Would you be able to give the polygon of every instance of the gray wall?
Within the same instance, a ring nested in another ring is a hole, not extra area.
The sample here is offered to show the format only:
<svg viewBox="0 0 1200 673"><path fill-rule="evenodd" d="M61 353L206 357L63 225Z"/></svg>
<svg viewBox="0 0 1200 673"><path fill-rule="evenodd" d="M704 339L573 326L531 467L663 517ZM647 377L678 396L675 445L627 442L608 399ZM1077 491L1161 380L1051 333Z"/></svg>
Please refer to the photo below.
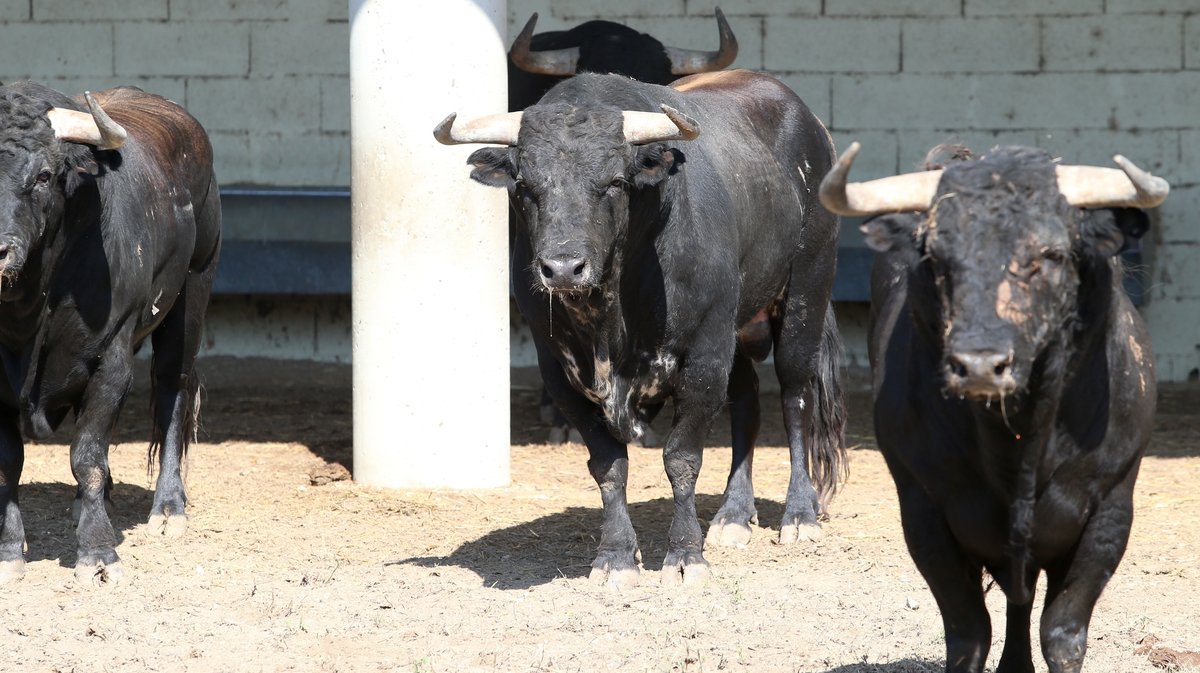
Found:
<svg viewBox="0 0 1200 673"><path fill-rule="evenodd" d="M913 168L933 144L958 139L981 151L999 143L1043 146L1068 162L1107 164L1118 151L1171 181L1173 188L1148 247L1152 285L1144 313L1151 325L1161 378L1182 379L1200 365L1200 120L1200 0L725 0L722 4L743 47L735 66L770 70L792 86L830 127L840 148L855 138L864 144L855 175L867 179ZM71 92L118 83L135 83L185 103L212 132L222 182L273 185L348 185L348 3L335 0L0 0L0 80L31 76ZM214 304L209 352L348 359L347 301L226 298ZM540 12L539 30L557 29L596 17L624 22L679 46L715 49L717 37L711 4L687 0L510 0L510 35L515 35L533 10ZM862 307L845 307L852 357L862 358ZM514 350L516 359L529 358L528 351Z"/></svg>

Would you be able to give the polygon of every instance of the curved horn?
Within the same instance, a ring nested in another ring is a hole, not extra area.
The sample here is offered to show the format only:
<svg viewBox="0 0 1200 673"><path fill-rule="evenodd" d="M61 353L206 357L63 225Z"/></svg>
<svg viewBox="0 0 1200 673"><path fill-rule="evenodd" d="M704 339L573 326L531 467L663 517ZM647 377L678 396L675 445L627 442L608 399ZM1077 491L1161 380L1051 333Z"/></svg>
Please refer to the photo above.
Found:
<svg viewBox="0 0 1200 673"><path fill-rule="evenodd" d="M671 66L671 73L679 76L720 70L728 66L736 59L738 52L738 42L721 9L714 9L719 28L720 42L718 51L689 50L672 47L665 47Z"/></svg>
<svg viewBox="0 0 1200 673"><path fill-rule="evenodd" d="M107 150L119 148L128 136L126 130L110 118L95 99L90 92L85 92L85 99L91 114L65 108L52 108L47 113L56 137L66 141L95 145L98 149Z"/></svg>
<svg viewBox="0 0 1200 673"><path fill-rule="evenodd" d="M570 76L575 74L580 52L578 47L551 50L535 51L530 50L533 33L539 15L535 12L510 47L509 56L513 63L522 70L536 74L560 76Z"/></svg>
<svg viewBox="0 0 1200 673"><path fill-rule="evenodd" d="M836 214L850 216L866 216L891 212L911 212L928 210L935 194L942 171L927 171L904 174L865 182L847 184L846 180L853 161L860 149L860 143L853 142L820 183L819 196L822 205L828 210Z"/></svg>
<svg viewBox="0 0 1200 673"><path fill-rule="evenodd" d="M1162 203L1169 193L1169 183L1141 169L1121 155L1117 155L1112 158L1121 169L1089 166L1062 165L1055 167L1059 190L1071 205L1082 208L1125 207L1152 208Z"/></svg>
<svg viewBox="0 0 1200 673"><path fill-rule="evenodd" d="M448 145L471 143L495 144L512 146L516 144L521 123L522 111L488 115L468 120L456 126L454 122L458 113L452 113L436 126L433 133L438 142Z"/></svg>
<svg viewBox="0 0 1200 673"><path fill-rule="evenodd" d="M676 140L692 140L700 134L698 122L694 119L665 104L661 104L662 113L635 111L623 111L623 126L626 142L637 145Z"/></svg>

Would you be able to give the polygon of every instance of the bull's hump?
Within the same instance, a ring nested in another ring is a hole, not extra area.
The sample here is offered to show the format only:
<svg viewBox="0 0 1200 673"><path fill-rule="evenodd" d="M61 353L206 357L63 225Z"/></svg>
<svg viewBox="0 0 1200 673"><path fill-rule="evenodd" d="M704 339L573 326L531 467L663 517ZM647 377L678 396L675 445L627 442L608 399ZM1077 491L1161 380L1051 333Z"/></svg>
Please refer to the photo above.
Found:
<svg viewBox="0 0 1200 673"><path fill-rule="evenodd" d="M672 83L669 87L681 92L687 92L697 90L734 89L757 77L756 73L746 70L724 70L687 76Z"/></svg>

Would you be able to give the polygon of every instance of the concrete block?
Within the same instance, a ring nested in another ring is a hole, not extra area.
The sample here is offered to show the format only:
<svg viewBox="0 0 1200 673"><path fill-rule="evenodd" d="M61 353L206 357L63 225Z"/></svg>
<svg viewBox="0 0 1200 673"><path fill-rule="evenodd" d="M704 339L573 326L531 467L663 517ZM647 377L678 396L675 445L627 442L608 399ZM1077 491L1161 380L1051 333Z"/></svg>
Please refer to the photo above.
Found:
<svg viewBox="0 0 1200 673"><path fill-rule="evenodd" d="M828 126L832 123L831 106L831 85L829 76L795 73L772 73L796 93L802 99L812 112Z"/></svg>
<svg viewBox="0 0 1200 673"><path fill-rule="evenodd" d="M1192 181L1171 182L1171 192L1166 201L1158 209L1161 216L1159 226L1153 233L1153 239L1157 248L1176 246L1192 246L1192 249L1184 251L1190 256L1200 278L1200 265L1195 264L1200 252L1200 186L1193 177Z"/></svg>
<svg viewBox="0 0 1200 673"><path fill-rule="evenodd" d="M171 20L190 19L225 20L232 21L249 19L254 20L274 20L283 21L310 18L344 19L348 11L348 3L337 0L170 0L170 16Z"/></svg>
<svg viewBox="0 0 1200 673"><path fill-rule="evenodd" d="M899 141L896 133L892 131L880 131L836 130L831 133L839 155L856 140L863 146L854 163L853 170L853 180L860 181L890 176L897 174Z"/></svg>
<svg viewBox="0 0 1200 673"><path fill-rule="evenodd" d="M164 20L168 18L168 0L110 0L87 2L80 2L76 0L39 0L31 3L33 12L33 20L41 21L100 20Z"/></svg>
<svg viewBox="0 0 1200 673"><path fill-rule="evenodd" d="M1194 0L1106 0L1106 12L1110 14L1145 13L1193 13L1200 12L1200 1Z"/></svg>
<svg viewBox="0 0 1200 673"><path fill-rule="evenodd" d="M200 21L153 23L145 22L115 24L115 65L117 75L246 75L250 66L250 27L243 23Z"/></svg>
<svg viewBox="0 0 1200 673"><path fill-rule="evenodd" d="M899 159L898 172L910 172L922 169L929 153L935 146L946 144L958 144L966 146L977 156L986 153L995 147L1017 145L1035 147L1036 134L1031 131L990 131L965 129L957 131L913 130L899 134Z"/></svg>
<svg viewBox="0 0 1200 673"><path fill-rule="evenodd" d="M0 23L0 44L4 45L4 82L26 78L33 79L60 76L111 76L113 72L113 31L112 24L82 22L47 24L25 23Z"/></svg>
<svg viewBox="0 0 1200 673"><path fill-rule="evenodd" d="M1047 71L1109 71L1177 70L1183 65L1180 17L1173 15L1138 15L1073 18L1047 18L1043 20L1043 35L1042 46L1043 69Z"/></svg>
<svg viewBox="0 0 1200 673"><path fill-rule="evenodd" d="M1077 15L1102 14L1104 10L1103 0L964 0L964 16L1013 16L1036 15Z"/></svg>
<svg viewBox="0 0 1200 673"><path fill-rule="evenodd" d="M1200 69L1200 15L1194 15L1186 18L1185 22L1184 41L1184 51L1185 67L1189 69Z"/></svg>
<svg viewBox="0 0 1200 673"><path fill-rule="evenodd" d="M268 132L298 132L318 129L320 124L320 79L315 77L271 77L267 78L189 78L187 88L189 110L210 130Z"/></svg>
<svg viewBox="0 0 1200 673"><path fill-rule="evenodd" d="M1101 74L984 74L973 76L905 74L890 76L865 75L833 78L833 116L839 128L882 128L950 130L967 129L1003 130L1011 129L1068 128L1144 129L1190 127L1195 121L1194 111L1200 103L1200 73L1188 71L1179 73Z"/></svg>
<svg viewBox="0 0 1200 673"><path fill-rule="evenodd" d="M822 0L795 0L784 2L777 0L712 0L712 4L697 4L693 1L689 5L689 13L711 13L714 6L720 6L723 12L729 17L737 15L767 16L771 17L786 16L815 16L821 14L822 8Z"/></svg>
<svg viewBox="0 0 1200 673"><path fill-rule="evenodd" d="M320 128L325 131L350 131L350 88L349 77L328 76L320 79L321 115Z"/></svg>
<svg viewBox="0 0 1200 673"><path fill-rule="evenodd" d="M659 16L684 16L686 12L686 0L662 0L652 3L647 3L640 0L609 0L600 4L592 0L551 0L551 11L554 16L566 19L585 19L600 18L612 20L635 19Z"/></svg>
<svg viewBox="0 0 1200 673"><path fill-rule="evenodd" d="M859 73L864 72L897 72L900 65L900 21L896 19L773 18L765 24L764 68L776 71Z"/></svg>
<svg viewBox="0 0 1200 673"><path fill-rule="evenodd" d="M916 73L1037 71L1039 67L1039 34L1037 22L1026 19L998 18L964 19L950 18L946 19L908 19L903 22L903 71Z"/></svg>
<svg viewBox="0 0 1200 673"><path fill-rule="evenodd" d="M687 49L716 50L719 45L719 36L717 23L713 15L702 16L652 18L629 23L630 27L653 36L669 46ZM756 17L735 17L726 17L739 43L738 57L729 68L747 68L759 70L763 68L762 44L763 20Z"/></svg>
<svg viewBox="0 0 1200 673"><path fill-rule="evenodd" d="M31 13L31 4L26 0L0 0L0 21L26 21L30 19Z"/></svg>
<svg viewBox="0 0 1200 673"><path fill-rule="evenodd" d="M349 297L259 297L234 295L215 297L210 304L205 325L205 337L201 352L202 356L269 357L281 359L301 359L328 362L350 362L349 340L340 338L340 332L350 333Z"/></svg>
<svg viewBox="0 0 1200 673"><path fill-rule="evenodd" d="M962 0L826 0L824 11L825 16L865 16L870 17L893 16L924 17L945 16L959 16L962 11Z"/></svg>
<svg viewBox="0 0 1200 673"><path fill-rule="evenodd" d="M249 159L252 176L250 181L256 184L282 186L346 186L350 184L350 142L349 133L343 132L273 133L251 133L249 140Z"/></svg>
<svg viewBox="0 0 1200 673"><path fill-rule="evenodd" d="M252 55L250 69L251 75L289 75L294 74L349 75L349 24L323 21L256 22L250 33L251 51Z"/></svg>
<svg viewBox="0 0 1200 673"><path fill-rule="evenodd" d="M1116 167L1112 160L1113 154L1122 154L1140 167L1164 178L1174 185L1182 176L1180 157L1180 133L1174 129L1132 132L1094 129L1068 129L1064 130L1038 130L1037 135L1037 146L1044 148L1066 163Z"/></svg>

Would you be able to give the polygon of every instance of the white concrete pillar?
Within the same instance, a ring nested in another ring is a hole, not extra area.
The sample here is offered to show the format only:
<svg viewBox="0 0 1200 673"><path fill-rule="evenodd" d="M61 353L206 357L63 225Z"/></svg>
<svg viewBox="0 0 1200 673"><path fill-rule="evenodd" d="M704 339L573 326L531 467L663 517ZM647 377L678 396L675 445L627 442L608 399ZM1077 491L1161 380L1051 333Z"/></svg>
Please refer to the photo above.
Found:
<svg viewBox="0 0 1200 673"><path fill-rule="evenodd" d="M349 0L352 150L353 362L354 479L360 483L399 488L475 488L503 486L509 482L509 296L507 274L507 206L505 192L471 182L465 159L476 146L447 147L436 143L431 130L451 111L463 116L506 111L506 0L439 0L432 2Z"/></svg>

